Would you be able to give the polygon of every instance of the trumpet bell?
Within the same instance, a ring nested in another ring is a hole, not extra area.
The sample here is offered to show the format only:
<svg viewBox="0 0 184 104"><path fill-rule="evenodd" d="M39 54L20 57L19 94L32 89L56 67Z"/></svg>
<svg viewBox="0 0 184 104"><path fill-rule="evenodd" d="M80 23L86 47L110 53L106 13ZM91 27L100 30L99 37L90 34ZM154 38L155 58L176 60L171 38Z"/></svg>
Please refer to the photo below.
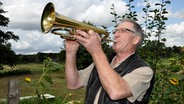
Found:
<svg viewBox="0 0 184 104"><path fill-rule="evenodd" d="M50 1L45 7L42 14L41 21L41 28L43 33L48 33L51 29L53 26L55 19L55 11L54 6Z"/></svg>

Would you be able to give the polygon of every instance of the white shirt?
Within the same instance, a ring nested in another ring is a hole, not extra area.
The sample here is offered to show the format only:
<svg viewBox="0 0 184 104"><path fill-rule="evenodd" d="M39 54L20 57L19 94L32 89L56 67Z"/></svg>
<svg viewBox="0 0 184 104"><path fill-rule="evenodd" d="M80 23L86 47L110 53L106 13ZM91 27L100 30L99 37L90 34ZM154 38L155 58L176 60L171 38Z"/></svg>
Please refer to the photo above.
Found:
<svg viewBox="0 0 184 104"><path fill-rule="evenodd" d="M136 100L141 101L148 88L149 88L151 79L152 79L153 73L152 69L150 67L144 66L146 67L140 67L130 73L129 73L122 77L125 81L126 80L130 87L132 92L133 96L127 98L130 102L134 102ZM85 86L87 86L88 80L91 72L94 66L94 63L92 63L92 64L83 70L80 70L79 73L81 78L84 85ZM95 99L94 104L97 104L98 102L99 97L101 89L102 88L100 88L97 94ZM115 65L112 65L113 61L112 60L111 65L114 68L118 66L119 66L120 63ZM122 62L125 60L121 61Z"/></svg>

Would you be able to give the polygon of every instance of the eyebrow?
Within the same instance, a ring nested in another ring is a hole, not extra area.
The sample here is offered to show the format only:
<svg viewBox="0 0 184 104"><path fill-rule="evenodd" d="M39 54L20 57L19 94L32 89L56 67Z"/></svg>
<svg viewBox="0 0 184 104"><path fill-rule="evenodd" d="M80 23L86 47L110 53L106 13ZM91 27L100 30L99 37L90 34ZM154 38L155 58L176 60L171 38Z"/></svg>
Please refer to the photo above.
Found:
<svg viewBox="0 0 184 104"><path fill-rule="evenodd" d="M124 29L133 33L136 33L134 31L127 28L124 28Z"/></svg>

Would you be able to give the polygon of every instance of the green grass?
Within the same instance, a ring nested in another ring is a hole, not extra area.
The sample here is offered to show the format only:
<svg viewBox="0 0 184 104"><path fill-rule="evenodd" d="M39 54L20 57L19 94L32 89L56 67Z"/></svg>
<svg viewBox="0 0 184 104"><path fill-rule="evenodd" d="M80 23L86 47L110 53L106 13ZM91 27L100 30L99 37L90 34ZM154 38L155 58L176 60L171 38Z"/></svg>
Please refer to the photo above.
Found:
<svg viewBox="0 0 184 104"><path fill-rule="evenodd" d="M0 79L1 84L0 85L0 99L7 99L8 85L8 81L14 79L18 79L20 82L20 96L31 96L36 95L35 90L33 87L31 87L24 81L25 77L30 77L32 81L35 81L39 79L40 78L43 66L42 64L32 63L29 64L21 64L17 65L15 69L14 70L20 70L18 69L25 70L23 69L32 71L31 72L31 74L18 75L2 77ZM57 101L59 101L62 99L63 99L70 94L72 95L66 98L67 101L73 101L71 100L78 101L83 101L84 99L84 94L85 90L84 88L77 90L71 90L67 89L65 80L65 76L63 72L61 71L55 71L57 72L53 72L49 73L53 81L53 84L49 85L45 88L41 88L41 91L43 91L43 93L48 93L52 95L56 96L57 99L61 99ZM3 71L0 72L1 73L7 71L13 71L9 67L5 66Z"/></svg>
<svg viewBox="0 0 184 104"><path fill-rule="evenodd" d="M182 98L183 94L183 74L177 74L176 71L173 72L173 70L182 70L184 69L177 66L179 65L182 66L178 63L171 67L169 59L161 59L162 66L161 66L157 69L156 74L157 77L155 87L153 91L152 96L153 98L149 101L153 103L149 103L151 104L155 104L155 102L168 102L172 100L172 101L178 102L184 102L180 100ZM26 70L30 70L31 74L19 74L15 71L17 75L10 75L1 77L1 73L0 76L0 99L7 99L8 81L12 79L18 79L20 82L20 96L31 96L36 95L35 90L33 87L28 86L28 84L24 82L25 77L30 77L32 81L38 80L42 74L43 64L34 63L30 63L28 64L20 64L15 67L15 69L13 70L7 66L4 66L4 71L0 70L0 73L8 72L12 71L14 74L14 70ZM55 96L57 98L53 101L49 102L51 104L63 104L62 102L65 98L66 96L66 101L79 101L84 102L85 90L84 88L77 90L70 90L66 88L65 76L63 71L64 67L64 64L61 64L61 66L62 70L54 71L50 73L51 77L53 81L53 84L49 85L46 89L41 88L41 90L45 93L47 93ZM170 77L171 78L177 78L180 82L181 83L177 86L171 85L169 82ZM19 104L38 104L36 103L27 103L31 100L27 101L24 101ZM171 98L178 98L180 99L177 101L178 100L169 99ZM81 103L71 103L74 104L83 104ZM162 92L164 95L163 97L161 94ZM0 101L0 104L7 104L5 103L1 103ZM43 104L45 104L44 101ZM43 103L38 103L41 104Z"/></svg>

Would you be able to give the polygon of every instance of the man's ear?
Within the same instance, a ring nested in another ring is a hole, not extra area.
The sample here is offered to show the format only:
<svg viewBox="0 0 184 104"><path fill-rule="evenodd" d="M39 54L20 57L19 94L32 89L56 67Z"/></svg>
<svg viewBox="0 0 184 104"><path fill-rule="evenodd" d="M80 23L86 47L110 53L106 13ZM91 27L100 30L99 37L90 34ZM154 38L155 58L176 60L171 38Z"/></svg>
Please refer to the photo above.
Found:
<svg viewBox="0 0 184 104"><path fill-rule="evenodd" d="M134 45L135 44L137 44L141 41L141 37L139 36L135 36L133 40Z"/></svg>

